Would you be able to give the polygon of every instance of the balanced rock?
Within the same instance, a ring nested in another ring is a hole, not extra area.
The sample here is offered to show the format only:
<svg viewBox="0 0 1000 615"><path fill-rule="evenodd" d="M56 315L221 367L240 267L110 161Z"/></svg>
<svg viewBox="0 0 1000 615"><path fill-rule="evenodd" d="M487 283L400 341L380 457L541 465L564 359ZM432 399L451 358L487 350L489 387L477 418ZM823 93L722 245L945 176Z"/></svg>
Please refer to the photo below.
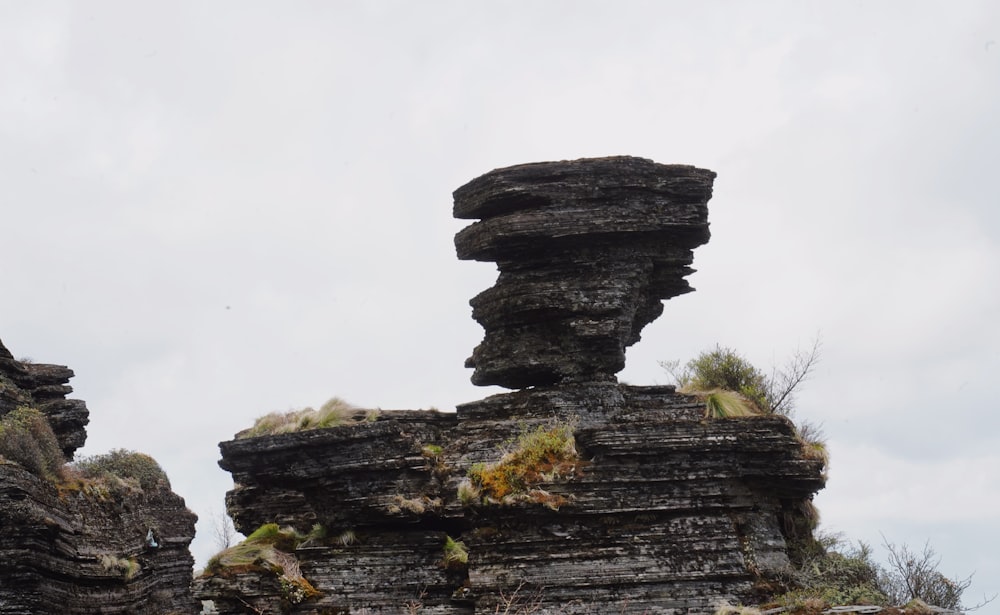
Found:
<svg viewBox="0 0 1000 615"><path fill-rule="evenodd" d="M525 165L494 171L455 191L455 215L482 219L456 236L459 257L497 261L501 273L497 285L473 299L474 316L487 332L473 356L474 382L521 389L460 405L454 413L400 410L345 415L339 425L321 429L299 416L296 427L246 430L221 445L221 466L234 475L226 506L247 541L220 554L195 582L195 596L213 601L219 615L283 612L293 615L366 614L488 615L498 613L663 615L714 614L719 602L746 603L780 585L799 546L809 541L815 519L810 497L824 485L824 460L806 448L788 418L773 415L716 418L706 415L705 400L667 386L639 387L614 382L626 348L662 310L662 300L687 291L692 249L708 239L706 206L714 174L710 171L623 157Z"/></svg>
<svg viewBox="0 0 1000 615"><path fill-rule="evenodd" d="M639 341L642 328L663 313L662 301L692 290L684 277L691 273L692 250L708 240L707 202L711 197L714 172L685 165L665 165L630 156L520 165L491 171L454 191L454 216L480 220L458 233L455 240L459 258L496 262L500 272L496 285L472 299L473 317L485 328L485 337L466 364L474 368L473 383L518 388L564 382L614 381L625 362L625 348Z"/></svg>

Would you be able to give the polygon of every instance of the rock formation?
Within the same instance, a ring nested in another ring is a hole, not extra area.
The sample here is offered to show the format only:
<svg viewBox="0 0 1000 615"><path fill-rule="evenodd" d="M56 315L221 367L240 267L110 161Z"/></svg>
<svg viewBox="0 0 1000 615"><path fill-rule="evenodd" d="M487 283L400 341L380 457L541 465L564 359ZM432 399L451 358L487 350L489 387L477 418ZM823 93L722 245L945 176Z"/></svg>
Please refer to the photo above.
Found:
<svg viewBox="0 0 1000 615"><path fill-rule="evenodd" d="M709 239L706 203L711 196L713 172L689 166L661 165L640 158L620 157L569 162L528 164L497 170L478 178L456 190L454 212L457 218L482 218L456 235L458 258L495 261L501 273L495 286L472 299L473 317L486 329L486 337L466 364L475 369L472 382L483 385L496 384L510 388L571 382L610 381L625 365L624 349L638 341L642 328L662 313L664 300L692 290L683 277L691 272L692 250Z"/></svg>
<svg viewBox="0 0 1000 615"><path fill-rule="evenodd" d="M686 292L692 248L708 240L706 201L711 197L712 171L622 157L517 166L492 172L455 191L455 216L481 218L455 238L460 258L495 259L501 271L496 285L473 299L473 314L487 332L470 360L474 382L521 389L459 406L455 414L426 411L390 411L349 416L337 427L241 438L222 443L222 467L233 473L235 485L226 500L239 530L247 534L276 523L254 554L213 568L196 581L196 595L214 601L221 614L286 612L299 614L710 613L719 600L749 600L781 576L788 563L788 542L810 535L809 499L823 484L823 462L808 455L789 420L779 416L708 419L703 401L668 387L635 387L615 383L626 349L662 310L661 300Z"/></svg>
<svg viewBox="0 0 1000 615"><path fill-rule="evenodd" d="M0 521L0 610L4 615L87 614L189 614L197 611L189 589L194 561L187 549L194 535L194 517L164 479L155 482L114 475L89 475L74 467L61 467L58 476L40 476L26 469L25 464L3 456L4 449L14 456L29 454L16 447L12 424L0 429ZM72 460L73 452L85 442L88 413L85 402L64 398L73 390L66 384L73 374L67 367L26 363L15 360L0 342L0 419L37 408L48 421L63 456L58 462ZM153 460L138 454L122 458L147 462L145 466L160 471Z"/></svg>

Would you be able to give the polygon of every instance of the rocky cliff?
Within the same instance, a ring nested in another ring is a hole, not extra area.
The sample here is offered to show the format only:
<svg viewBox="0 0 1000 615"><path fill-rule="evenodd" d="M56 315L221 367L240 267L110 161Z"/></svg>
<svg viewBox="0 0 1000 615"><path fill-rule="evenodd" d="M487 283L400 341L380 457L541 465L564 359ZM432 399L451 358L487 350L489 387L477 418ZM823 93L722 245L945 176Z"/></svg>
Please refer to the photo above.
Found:
<svg viewBox="0 0 1000 615"><path fill-rule="evenodd" d="M472 300L474 318L484 326L486 336L469 360L474 382L520 389L460 406L455 414L430 411L340 412L336 426L319 428L315 418L296 416L303 430L250 431L221 444L222 466L233 474L235 486L227 497L229 510L248 542L217 557L195 584L197 596L213 600L220 613L410 613L433 614L551 613L710 613L721 599L745 601L771 589L787 568L789 543L810 535L810 496L823 486L823 461L810 456L787 419L777 416L707 419L704 401L666 387L633 387L616 383L626 349L662 310L662 300L687 291L693 248L708 240L707 207L714 173L701 169L620 157L517 166L488 173L455 191L455 216L480 219L455 238L459 257L497 261L500 272L496 285Z"/></svg>
<svg viewBox="0 0 1000 615"><path fill-rule="evenodd" d="M84 402L65 398L73 390L66 384L74 372L62 366L18 362L0 343L0 565L0 612L6 615L83 614L190 614L198 611L190 593L193 559L187 549L194 535L195 515L186 509L184 501L170 490L169 481L152 459L137 453L119 452L73 465L65 465L86 439L87 409ZM54 455L45 451L46 438L52 438Z"/></svg>

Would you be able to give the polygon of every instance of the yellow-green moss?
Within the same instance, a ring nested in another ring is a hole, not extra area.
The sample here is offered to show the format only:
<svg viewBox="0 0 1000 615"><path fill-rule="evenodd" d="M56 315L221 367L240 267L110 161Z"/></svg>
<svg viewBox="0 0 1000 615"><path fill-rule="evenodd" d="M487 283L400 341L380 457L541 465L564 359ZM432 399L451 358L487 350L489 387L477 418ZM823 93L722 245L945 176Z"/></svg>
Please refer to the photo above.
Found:
<svg viewBox="0 0 1000 615"><path fill-rule="evenodd" d="M519 436L511 448L498 462L489 464L481 463L475 464L467 471L471 485L460 486L460 499L467 500L474 491L478 491L481 495L496 501L501 501L514 496L527 494L535 485L574 475L579 472L583 464L576 450L572 427L568 425L540 426Z"/></svg>

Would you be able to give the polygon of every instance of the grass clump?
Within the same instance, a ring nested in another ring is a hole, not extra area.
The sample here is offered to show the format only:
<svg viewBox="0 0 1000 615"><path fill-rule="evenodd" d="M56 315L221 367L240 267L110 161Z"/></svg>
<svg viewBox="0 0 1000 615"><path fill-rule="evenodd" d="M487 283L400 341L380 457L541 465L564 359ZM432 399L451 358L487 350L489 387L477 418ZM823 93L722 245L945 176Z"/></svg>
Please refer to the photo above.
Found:
<svg viewBox="0 0 1000 615"><path fill-rule="evenodd" d="M406 498L400 495L395 495L391 503L386 508L389 513L393 515L398 515L408 513L415 515L422 515L429 510L436 511L440 509L443 504L440 498L432 498L425 495L412 498Z"/></svg>
<svg viewBox="0 0 1000 615"><path fill-rule="evenodd" d="M65 462L65 458L47 418L37 409L26 406L20 406L0 418L0 457L18 464L39 478L55 482L60 480Z"/></svg>
<svg viewBox="0 0 1000 615"><path fill-rule="evenodd" d="M372 422L378 419L380 411L376 409L362 410L334 396L317 410L310 407L283 413L274 412L258 418L252 427L235 435L239 439L327 428L360 422Z"/></svg>
<svg viewBox="0 0 1000 615"><path fill-rule="evenodd" d="M124 579L128 581L134 578L141 570L141 566L134 557L129 558L117 557L111 554L101 554L98 558L101 565L104 570L121 574Z"/></svg>
<svg viewBox="0 0 1000 615"><path fill-rule="evenodd" d="M327 532L320 526L314 527L312 532L305 534L300 533L293 528L281 528L277 524L271 523L263 525L253 532L242 542L226 549L209 559L202 576L219 576L226 577L245 572L262 572L274 574L280 585L283 598L293 604L299 604L320 594L302 574L297 559L293 553L298 546L309 539L318 539Z"/></svg>
<svg viewBox="0 0 1000 615"><path fill-rule="evenodd" d="M459 498L464 502L473 499L476 492L496 502L509 501L518 496L527 496L533 487L541 483L578 475L583 464L576 449L572 427L568 425L552 426L540 426L533 430L523 433L512 443L512 447L498 462L489 464L479 463L472 466L468 472L469 484L459 485Z"/></svg>
<svg viewBox="0 0 1000 615"><path fill-rule="evenodd" d="M736 606L726 603L722 603L717 608L713 615L761 615L761 611L757 608L744 606Z"/></svg>
<svg viewBox="0 0 1000 615"><path fill-rule="evenodd" d="M446 568L460 568L468 565L468 553L466 545L463 542L454 540L451 536L446 536L446 540L443 549L443 556L442 565Z"/></svg>
<svg viewBox="0 0 1000 615"><path fill-rule="evenodd" d="M169 479L158 463L150 456L143 453L122 449L115 449L108 453L84 458L73 464L82 479L100 482L112 488L123 488L150 493L162 490L170 490Z"/></svg>
<svg viewBox="0 0 1000 615"><path fill-rule="evenodd" d="M821 428L812 423L803 421L796 426L795 435L801 447L803 458L821 462L825 479L825 472L829 465L829 454Z"/></svg>
<svg viewBox="0 0 1000 615"><path fill-rule="evenodd" d="M678 392L698 397L706 404L705 418L729 418L755 416L762 414L758 406L750 399L735 391L720 389L715 389L706 391L685 387Z"/></svg>

